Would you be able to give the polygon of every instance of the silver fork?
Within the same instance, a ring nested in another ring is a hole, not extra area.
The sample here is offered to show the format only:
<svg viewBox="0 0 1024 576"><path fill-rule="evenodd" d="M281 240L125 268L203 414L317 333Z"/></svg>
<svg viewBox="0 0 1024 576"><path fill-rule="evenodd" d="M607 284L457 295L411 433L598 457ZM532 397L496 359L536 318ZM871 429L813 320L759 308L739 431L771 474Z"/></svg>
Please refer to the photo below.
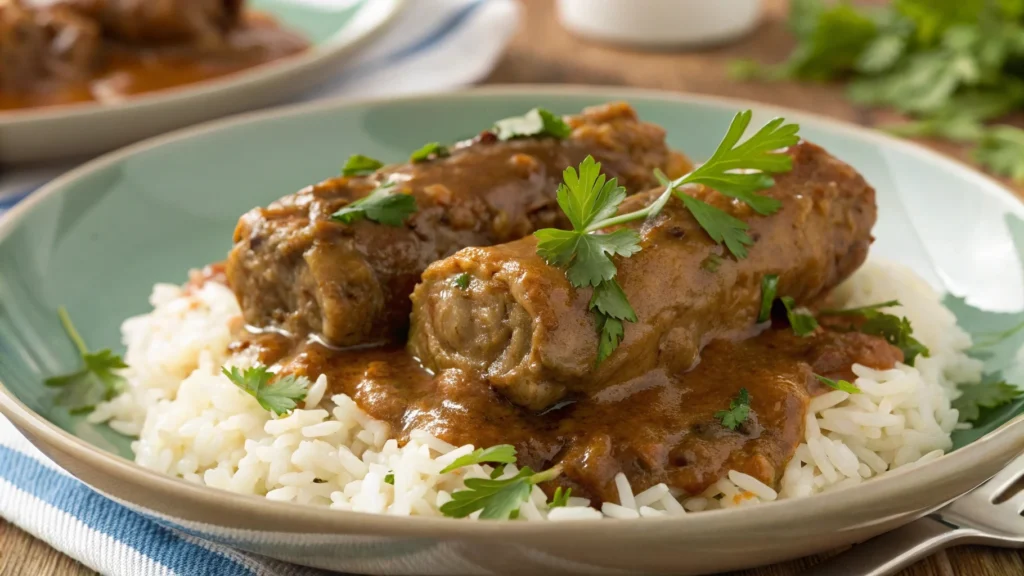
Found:
<svg viewBox="0 0 1024 576"><path fill-rule="evenodd" d="M934 512L902 527L864 542L803 572L803 576L888 576L942 549L957 545L974 544L1013 548L1024 548L1024 489L996 505L995 500L1024 475L1024 455L1018 457L990 480Z"/></svg>

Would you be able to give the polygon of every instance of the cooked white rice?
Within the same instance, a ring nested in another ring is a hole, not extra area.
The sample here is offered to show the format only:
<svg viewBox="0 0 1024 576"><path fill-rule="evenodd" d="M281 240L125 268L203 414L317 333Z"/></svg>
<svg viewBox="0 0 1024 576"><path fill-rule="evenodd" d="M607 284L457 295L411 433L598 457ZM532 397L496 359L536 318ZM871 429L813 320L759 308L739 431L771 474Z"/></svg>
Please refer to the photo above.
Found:
<svg viewBox="0 0 1024 576"><path fill-rule="evenodd" d="M154 287L151 313L127 320L122 326L130 390L89 415L92 422L108 422L113 429L139 438L132 446L139 465L187 480L239 493L336 509L399 515L439 516L439 509L468 478L489 476L492 467L472 465L441 475L442 468L475 448L471 445L456 447L418 430L403 447L390 437L389 425L366 416L345 394L326 398L327 380L323 376L312 385L303 408L276 419L219 372L223 365L247 366L250 359L229 356L228 343L241 324L240 311L231 291L211 282L196 291L165 284ZM805 437L784 472L778 491L750 476L733 470L700 495L688 497L659 484L636 495L623 474L616 478L619 501L594 509L586 499L571 497L567 507L549 509L545 495L538 487L520 510L519 521L657 517L804 496L858 484L867 479L939 457L952 447L950 437L959 415L949 402L959 395L956 385L980 382L981 364L964 354L971 344L969 336L956 326L954 315L942 306L940 296L908 269L895 264L871 261L832 294L830 305L850 308L898 298L904 305L894 312L910 318L916 337L931 350L931 358L917 358L916 367L901 365L881 372L857 365L853 367L861 394L832 391L812 399L805 423ZM506 466L504 477L517 474L516 466ZM394 475L394 485L384 482L389 472Z"/></svg>

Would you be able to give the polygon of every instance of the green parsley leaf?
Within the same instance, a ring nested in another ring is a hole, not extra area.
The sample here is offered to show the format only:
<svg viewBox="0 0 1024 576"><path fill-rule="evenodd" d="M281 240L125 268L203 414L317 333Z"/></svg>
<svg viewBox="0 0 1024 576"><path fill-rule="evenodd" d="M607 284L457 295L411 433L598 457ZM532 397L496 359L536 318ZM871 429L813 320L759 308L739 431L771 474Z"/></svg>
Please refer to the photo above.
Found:
<svg viewBox="0 0 1024 576"><path fill-rule="evenodd" d="M596 312L594 314L597 325L599 336L598 352L597 357L596 364L599 364L609 357L619 345L624 337L624 325L622 320L609 317Z"/></svg>
<svg viewBox="0 0 1024 576"><path fill-rule="evenodd" d="M877 313L868 316L866 322L860 326L860 331L864 333L883 337L887 342L901 349L904 356L904 363L910 366L914 366L917 356L930 357L930 350L912 336L912 329L910 321L906 317L900 318L890 314Z"/></svg>
<svg viewBox="0 0 1024 576"><path fill-rule="evenodd" d="M977 147L973 153L974 159L995 174L1006 176L1018 182L1024 182L1024 130L1010 125L1000 125L985 130Z"/></svg>
<svg viewBox="0 0 1024 576"><path fill-rule="evenodd" d="M757 320L758 324L770 320L772 305L776 297L777 292L778 276L773 274L769 274L762 277L761 286L762 294L761 303Z"/></svg>
<svg viewBox="0 0 1024 576"><path fill-rule="evenodd" d="M593 222L605 219L615 214L619 206L626 196L626 189L620 186L615 178L608 180L601 172L601 164L588 155L581 163L578 171L570 166L563 171L563 181L557 189L557 203L570 221L574 231L585 231Z"/></svg>
<svg viewBox="0 0 1024 576"><path fill-rule="evenodd" d="M780 67L786 77L816 81L830 80L855 68L861 59L861 55L875 40L878 30L876 23L849 4L839 3L826 7L819 1L793 2L790 17L792 28L798 32L798 44L789 57Z"/></svg>
<svg viewBox="0 0 1024 576"><path fill-rule="evenodd" d="M741 388L737 396L730 400L729 409L719 411L714 414L714 418L720 420L723 426L731 430L736 430L741 424L747 420L750 410L750 396L747 388Z"/></svg>
<svg viewBox="0 0 1024 576"><path fill-rule="evenodd" d="M818 324L814 316L796 307L794 299L787 296L780 298L786 310L788 320L795 334L802 337L806 337L811 335L818 328Z"/></svg>
<svg viewBox="0 0 1024 576"><path fill-rule="evenodd" d="M572 488L567 489L563 493L563 487L557 487L549 504L548 505L549 510L558 507L564 507L568 505L568 501L571 496Z"/></svg>
<svg viewBox="0 0 1024 576"><path fill-rule="evenodd" d="M492 463L503 463L507 464L516 462L516 449L511 445L503 444L485 448L477 449L471 453L460 457L455 460L449 465L440 471L442 474L447 473L462 467L475 464Z"/></svg>
<svg viewBox="0 0 1024 576"><path fill-rule="evenodd" d="M534 108L522 116L506 118L495 123L494 131L500 140L506 140L524 137L550 136L560 139L564 139L570 136L572 129L561 117L543 108Z"/></svg>
<svg viewBox="0 0 1024 576"><path fill-rule="evenodd" d="M55 399L57 405L68 406L73 415L90 413L98 403L111 400L125 388L126 380L115 371L129 367L120 356L107 349L91 353L71 321L65 307L58 307L58 316L65 331L77 350L84 366L75 372L49 378L43 382L47 386L62 389Z"/></svg>
<svg viewBox="0 0 1024 576"><path fill-rule="evenodd" d="M747 234L749 227L746 223L711 205L684 194L677 195L701 226L717 244L723 243L736 259L745 259L748 254L746 247L754 244L753 239Z"/></svg>
<svg viewBox="0 0 1024 576"><path fill-rule="evenodd" d="M271 385L270 380L275 376L266 366L258 365L241 371L235 366L230 369L222 368L222 373L241 389L256 399L262 408L279 416L283 415L295 409L298 402L304 400L311 383L307 378L290 375L282 377Z"/></svg>
<svg viewBox="0 0 1024 576"><path fill-rule="evenodd" d="M853 384L845 380L833 380L817 374L812 374L816 379L823 384L834 389L846 392L850 394L854 394L861 393L861 390Z"/></svg>
<svg viewBox="0 0 1024 576"><path fill-rule="evenodd" d="M378 160L360 154L356 154L349 157L342 169L342 177L368 175L374 173L377 169L381 168L384 164Z"/></svg>
<svg viewBox="0 0 1024 576"><path fill-rule="evenodd" d="M712 273L716 272L724 261L725 260L716 254L710 254L702 260L700 265L701 269L705 270Z"/></svg>
<svg viewBox="0 0 1024 576"><path fill-rule="evenodd" d="M637 322L637 317L620 285L614 280L608 280L595 286L589 305L590 310L595 310L606 316L622 320Z"/></svg>
<svg viewBox="0 0 1024 576"><path fill-rule="evenodd" d="M505 469L505 464L499 464L494 466L490 474L490 478L495 479L499 477L504 473Z"/></svg>
<svg viewBox="0 0 1024 576"><path fill-rule="evenodd" d="M383 480L386 484L394 485L395 481L394 473L392 472L388 472L385 476Z"/></svg>
<svg viewBox="0 0 1024 576"><path fill-rule="evenodd" d="M1024 393L1015 386L1001 380L986 381L976 384L963 385L959 389L963 394L952 402L952 407L959 411L959 421L964 422L973 422L980 418L982 408L995 408L1021 398Z"/></svg>
<svg viewBox="0 0 1024 576"><path fill-rule="evenodd" d="M532 490L532 486L557 477L561 472L559 466L536 474L529 467L525 467L516 475L508 479L478 478L470 478L465 481L466 489L452 492L452 500L441 506L440 510L445 517L463 518L481 509L480 519L510 519L518 512L519 508L529 497Z"/></svg>
<svg viewBox="0 0 1024 576"><path fill-rule="evenodd" d="M410 157L410 161L414 163L423 162L434 159L446 157L450 155L450 150L445 146L438 142L431 142L426 144L419 149L413 152Z"/></svg>
<svg viewBox="0 0 1024 576"><path fill-rule="evenodd" d="M840 316L866 316L874 314L884 308L902 306L898 300L891 300L885 302L858 307L845 309L830 309L819 312L819 315Z"/></svg>
<svg viewBox="0 0 1024 576"><path fill-rule="evenodd" d="M471 280L470 274L464 272L458 275L453 281L454 285L460 289L464 290L468 288Z"/></svg>
<svg viewBox="0 0 1024 576"><path fill-rule="evenodd" d="M366 196L347 205L332 214L331 220L350 224L363 218L386 225L397 227L402 226L406 218L417 211L416 199L411 195L391 190L396 186L392 181L379 186Z"/></svg>

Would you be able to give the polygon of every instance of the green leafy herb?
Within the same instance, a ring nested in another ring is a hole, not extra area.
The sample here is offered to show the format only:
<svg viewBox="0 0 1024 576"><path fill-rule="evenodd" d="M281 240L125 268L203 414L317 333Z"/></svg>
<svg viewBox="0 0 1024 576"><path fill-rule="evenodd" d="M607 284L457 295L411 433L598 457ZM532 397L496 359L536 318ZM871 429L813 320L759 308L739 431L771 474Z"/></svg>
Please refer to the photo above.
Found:
<svg viewBox="0 0 1024 576"><path fill-rule="evenodd" d="M1020 389L1001 379L987 379L981 383L964 385L959 388L962 392L961 396L952 402L952 406L959 411L959 421L964 422L973 422L980 418L982 409L992 409L1014 401L1020 398L1024 395Z"/></svg>
<svg viewBox="0 0 1024 576"><path fill-rule="evenodd" d="M241 371L235 366L230 369L222 368L223 374L227 377L238 387L256 399L262 408L279 416L283 415L295 409L298 402L305 399L310 383L307 378L290 375L279 378L272 385L270 381L276 376L265 366L257 365Z"/></svg>
<svg viewBox="0 0 1024 576"><path fill-rule="evenodd" d="M110 400L124 389L126 380L115 371L129 367L120 356L107 349L92 353L88 349L72 322L65 308L58 307L58 316L66 333L74 345L83 363L83 367L72 373L49 378L44 381L45 385L62 389L55 400L59 405L68 406L72 414L82 414L90 412L101 402Z"/></svg>
<svg viewBox="0 0 1024 576"><path fill-rule="evenodd" d="M857 394L861 392L859 388L853 384L845 380L833 380L817 374L812 375L820 382L831 388L852 394Z"/></svg>
<svg viewBox="0 0 1024 576"><path fill-rule="evenodd" d="M417 205L415 199L412 195L393 191L395 185L392 181L376 188L368 195L345 206L330 216L332 220L350 224L363 218L386 225L397 227L402 226L406 218L417 211Z"/></svg>
<svg viewBox="0 0 1024 576"><path fill-rule="evenodd" d="M779 298L786 310L788 320L795 334L802 337L810 336L818 327L818 323L814 316L805 310L796 307L794 299L787 296Z"/></svg>
<svg viewBox="0 0 1024 576"><path fill-rule="evenodd" d="M499 464L494 466L490 474L490 478L495 479L499 477L504 474L505 468L505 464Z"/></svg>
<svg viewBox="0 0 1024 576"><path fill-rule="evenodd" d="M469 274L464 272L460 274L455 278L453 282L457 288L464 290L467 289L470 283L471 279Z"/></svg>
<svg viewBox="0 0 1024 576"><path fill-rule="evenodd" d="M754 244L754 240L746 233L749 227L746 223L711 205L687 195L678 196L700 225L716 243L724 244L736 259L745 259L748 254L746 247Z"/></svg>
<svg viewBox="0 0 1024 576"><path fill-rule="evenodd" d="M741 388L737 396L730 400L729 409L719 411L714 414L714 418L720 420L723 426L731 430L736 430L741 424L747 420L750 410L750 396L747 388Z"/></svg>
<svg viewBox="0 0 1024 576"><path fill-rule="evenodd" d="M383 480L386 484L394 485L395 481L395 477L393 472L388 472L385 476Z"/></svg>
<svg viewBox="0 0 1024 576"><path fill-rule="evenodd" d="M995 173L1008 176L1017 181L1024 181L1024 130L1013 126L1005 125L991 128L981 138L978 146L973 153L974 159Z"/></svg>
<svg viewBox="0 0 1024 576"><path fill-rule="evenodd" d="M378 160L360 154L356 154L349 157L342 169L342 177L366 175L374 173L377 169L381 168L384 164Z"/></svg>
<svg viewBox="0 0 1024 576"><path fill-rule="evenodd" d="M571 496L572 488L563 491L563 488L560 486L556 488L551 501L548 506L549 509L560 507L564 507L568 505L568 501Z"/></svg>
<svg viewBox="0 0 1024 576"><path fill-rule="evenodd" d="M724 260L722 257L716 254L710 254L702 260L700 265L701 269L714 273L719 269Z"/></svg>
<svg viewBox="0 0 1024 576"><path fill-rule="evenodd" d="M466 489L452 492L452 500L441 506L440 510L445 517L464 518L480 509L480 519L508 519L518 512L519 508L529 497L534 485L556 478L561 472L561 467L556 467L537 473L528 467L524 467L515 476L505 479L470 478L465 481Z"/></svg>
<svg viewBox="0 0 1024 576"><path fill-rule="evenodd" d="M777 294L778 276L773 274L769 274L762 277L761 286L762 295L760 308L757 320L758 324L770 320L772 306Z"/></svg>
<svg viewBox="0 0 1024 576"><path fill-rule="evenodd" d="M477 449L471 453L460 457L455 460L441 471L441 473L446 473L468 465L488 463L515 463L516 459L516 449L511 445L504 444L490 447Z"/></svg>
<svg viewBox="0 0 1024 576"><path fill-rule="evenodd" d="M899 306L899 301L894 300L866 306L842 310L827 310L820 312L820 315L833 316L857 316L862 317L866 320L857 328L863 333L883 337L888 343L901 349L904 356L904 363L912 367L918 356L928 357L931 353L924 345L914 338L911 323L907 318L881 312L881 309Z"/></svg>
<svg viewBox="0 0 1024 576"><path fill-rule="evenodd" d="M445 146L438 142L430 142L412 153L410 157L410 161L416 163L449 156L451 151Z"/></svg>
<svg viewBox="0 0 1024 576"><path fill-rule="evenodd" d="M495 123L494 131L500 140L506 140L523 137L551 136L562 140L570 136L572 129L561 117L543 108L534 108L522 116L506 118Z"/></svg>

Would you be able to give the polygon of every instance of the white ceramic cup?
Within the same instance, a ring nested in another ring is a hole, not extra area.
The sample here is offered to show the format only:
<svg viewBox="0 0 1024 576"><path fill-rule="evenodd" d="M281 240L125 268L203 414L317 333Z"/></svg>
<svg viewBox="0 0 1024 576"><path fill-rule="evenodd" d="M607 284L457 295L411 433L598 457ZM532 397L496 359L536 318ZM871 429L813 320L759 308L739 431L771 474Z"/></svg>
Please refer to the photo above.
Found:
<svg viewBox="0 0 1024 576"><path fill-rule="evenodd" d="M558 15L563 26L577 35L596 40L647 48L658 48L678 46L700 46L728 41L749 32L758 22L762 9L762 0L557 0Z"/></svg>

